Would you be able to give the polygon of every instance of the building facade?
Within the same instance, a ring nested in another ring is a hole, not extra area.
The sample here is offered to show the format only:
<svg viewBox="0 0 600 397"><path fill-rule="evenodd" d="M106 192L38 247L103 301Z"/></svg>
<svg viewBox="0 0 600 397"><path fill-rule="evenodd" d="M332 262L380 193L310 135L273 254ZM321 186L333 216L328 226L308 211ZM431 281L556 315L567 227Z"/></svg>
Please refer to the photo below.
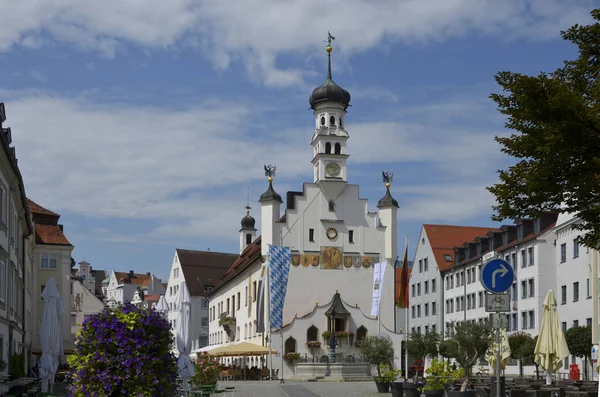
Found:
<svg viewBox="0 0 600 397"><path fill-rule="evenodd" d="M502 258L512 265L515 275L514 283L508 292L510 296L510 311L508 315L508 329L509 335L516 332L525 332L533 336L538 335L542 312L542 305L548 290L555 288L556 279L554 250L554 229L558 214L546 213L539 218L520 220L514 225L506 225L497 230L493 230L471 241L466 241L460 246L454 247L454 263L443 273L444 291L444 317L442 322L445 334L453 332L454 325L466 321L486 322L489 316L485 309L485 291L480 281L482 265L488 260L494 258ZM517 363L513 361L506 368L507 373L518 373Z"/></svg>
<svg viewBox="0 0 600 397"><path fill-rule="evenodd" d="M105 293L106 302L110 305L118 305L132 302L135 294L138 288L142 288L144 292L149 295L164 295L166 290L165 286L160 279L150 273L135 273L132 269L128 272L118 272L113 270L108 279L104 281L103 289Z"/></svg>
<svg viewBox="0 0 600 397"><path fill-rule="evenodd" d="M41 355L39 333L41 326L41 317L45 306L41 294L50 278L54 279L65 309L65 313L61 320L64 350L66 355L71 353L74 346L71 334L71 322L68 308L71 306L72 297L71 288L71 274L74 263L71 255L74 248L63 232L63 226L59 224L60 215L28 199L29 208L31 212L34 226L35 235L32 239L33 277L32 303L35 315L32 324L32 333L34 337L32 342L33 352L36 356Z"/></svg>
<svg viewBox="0 0 600 397"><path fill-rule="evenodd" d="M424 224L421 229L417 245L409 283L410 292L408 314L409 318L408 323L410 332L426 333L430 331L441 333L446 306L445 300L443 299L445 287L441 275L453 265L455 256L454 247L461 245L466 241L470 241L495 229L482 227L445 225Z"/></svg>
<svg viewBox="0 0 600 397"><path fill-rule="evenodd" d="M186 283L191 299L191 309L192 319L190 332L193 341L192 346L193 350L207 346L209 342L209 301L208 296L237 258L238 254L221 253L217 252L176 249L170 272L166 290L165 299L169 307L168 317L175 333L180 323L179 318L179 309L175 304L177 293L182 283Z"/></svg>
<svg viewBox="0 0 600 397"><path fill-rule="evenodd" d="M592 273L592 250L580 244L579 237L583 232L572 227L582 222L571 214L560 214L558 218L554 232L554 242L553 246L556 265L555 284L554 290L557 302L557 307L563 331L575 326L593 326ZM568 372L570 364L577 364L581 370L591 372L591 366L588 362L586 369L586 361L573 356L564 360L563 370Z"/></svg>
<svg viewBox="0 0 600 397"><path fill-rule="evenodd" d="M92 315L101 312L105 306L104 302L95 295L84 282L77 278L72 277L71 281L71 285L73 301L68 312L70 315L70 333L73 340L81 328L84 321L88 319ZM65 316L67 316L67 311L65 311Z"/></svg>
<svg viewBox="0 0 600 397"><path fill-rule="evenodd" d="M38 296L35 292L33 281L34 271L32 267L32 256L30 252L30 237L33 232L33 228L22 177L18 167L15 148L12 144L12 132L10 128L3 127L6 117L4 104L0 102L0 144L2 148L0 155L0 360L8 364L13 354L23 354L27 366L32 343L35 339L36 334L31 329L36 300ZM7 365L5 373L10 370Z"/></svg>
<svg viewBox="0 0 600 397"><path fill-rule="evenodd" d="M392 196L390 190L391 174L384 173L385 188L383 198L377 203L378 211L371 211L367 200L360 197L359 186L348 183L347 161L350 154L347 144L350 135L345 127L345 118L351 95L332 80L330 63L325 84L314 89L309 101L314 117L314 129L311 135L313 181L304 183L301 190L287 193L285 206L282 213L283 198L276 192L273 184L275 167L264 166L269 185L259 200L261 207L261 236L253 242L254 247L246 246L228 274L210 295L211 315L211 334L215 334L217 343L230 343L249 338L255 343L268 343L270 324L266 315L266 334L255 336L256 310L241 305L251 298L255 299L254 289L262 271L262 263L269 260L269 245L292 247L292 260L283 311L283 329L270 332L271 345L281 353L297 353L302 356L315 354L306 342L320 342L321 356L327 355L329 342L326 331L356 337L358 331L365 334L388 333L399 347L401 336L395 333L395 294L394 265L398 256L397 241L397 219L398 203ZM384 263L384 280L382 285L379 318L371 315L373 288L373 268L376 263ZM274 358L269 366L285 377L294 376L294 364ZM336 295L345 308L352 307L337 318L327 311L336 301ZM347 355L357 353L357 347L353 344L336 350ZM239 241L247 243L246 236L241 236ZM245 228L243 219L241 233Z"/></svg>

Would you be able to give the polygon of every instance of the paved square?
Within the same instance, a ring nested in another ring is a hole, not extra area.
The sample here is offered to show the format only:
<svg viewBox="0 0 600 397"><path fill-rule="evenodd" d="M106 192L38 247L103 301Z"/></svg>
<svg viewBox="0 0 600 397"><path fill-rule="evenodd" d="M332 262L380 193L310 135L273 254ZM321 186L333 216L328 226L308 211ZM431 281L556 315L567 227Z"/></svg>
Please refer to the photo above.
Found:
<svg viewBox="0 0 600 397"><path fill-rule="evenodd" d="M231 386L235 387L235 397L334 397L359 396L364 397L387 396L390 394L378 393L374 382L287 382L282 384L278 381L236 381L234 382L224 382L220 383L220 387Z"/></svg>

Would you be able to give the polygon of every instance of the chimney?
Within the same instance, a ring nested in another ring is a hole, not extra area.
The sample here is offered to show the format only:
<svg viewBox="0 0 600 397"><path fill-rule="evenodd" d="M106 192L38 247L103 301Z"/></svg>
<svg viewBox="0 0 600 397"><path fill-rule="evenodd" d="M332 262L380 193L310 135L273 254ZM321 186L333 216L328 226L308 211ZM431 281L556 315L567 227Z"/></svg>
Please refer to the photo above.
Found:
<svg viewBox="0 0 600 397"><path fill-rule="evenodd" d="M131 270L130 269L128 277L129 283L129 285L134 277L134 272L135 271Z"/></svg>
<svg viewBox="0 0 600 397"><path fill-rule="evenodd" d="M148 274L146 275L150 277L151 275L151 273L150 272L145 273Z"/></svg>
<svg viewBox="0 0 600 397"><path fill-rule="evenodd" d="M63 226L64 225L60 224L58 225L62 233L64 230L63 231Z"/></svg>

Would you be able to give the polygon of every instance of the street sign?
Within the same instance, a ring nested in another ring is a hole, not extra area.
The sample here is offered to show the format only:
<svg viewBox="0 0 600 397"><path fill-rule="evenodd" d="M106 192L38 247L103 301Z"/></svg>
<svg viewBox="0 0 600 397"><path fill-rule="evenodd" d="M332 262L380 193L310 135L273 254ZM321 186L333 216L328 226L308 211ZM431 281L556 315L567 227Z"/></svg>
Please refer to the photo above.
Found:
<svg viewBox="0 0 600 397"><path fill-rule="evenodd" d="M481 283L486 290L492 293L502 293L508 290L512 285L514 278L514 273L510 264L502 259L492 259L485 263L481 271Z"/></svg>
<svg viewBox="0 0 600 397"><path fill-rule="evenodd" d="M510 294L485 294L485 306L486 312L510 312Z"/></svg>
<svg viewBox="0 0 600 397"><path fill-rule="evenodd" d="M507 328L508 324L508 317L506 314L502 313L491 313L489 316L489 320L492 327L492 328L499 329L503 329Z"/></svg>

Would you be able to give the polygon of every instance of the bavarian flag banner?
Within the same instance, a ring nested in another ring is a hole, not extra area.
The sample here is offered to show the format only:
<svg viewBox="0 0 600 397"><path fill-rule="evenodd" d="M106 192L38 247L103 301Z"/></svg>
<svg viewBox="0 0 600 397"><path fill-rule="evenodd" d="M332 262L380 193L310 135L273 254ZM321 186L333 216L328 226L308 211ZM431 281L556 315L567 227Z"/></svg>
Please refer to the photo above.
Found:
<svg viewBox="0 0 600 397"><path fill-rule="evenodd" d="M281 329L283 326L283 310L287 288L288 279L291 262L291 248L283 246L275 246L271 245L269 248L269 281L270 303L270 319L271 329Z"/></svg>

